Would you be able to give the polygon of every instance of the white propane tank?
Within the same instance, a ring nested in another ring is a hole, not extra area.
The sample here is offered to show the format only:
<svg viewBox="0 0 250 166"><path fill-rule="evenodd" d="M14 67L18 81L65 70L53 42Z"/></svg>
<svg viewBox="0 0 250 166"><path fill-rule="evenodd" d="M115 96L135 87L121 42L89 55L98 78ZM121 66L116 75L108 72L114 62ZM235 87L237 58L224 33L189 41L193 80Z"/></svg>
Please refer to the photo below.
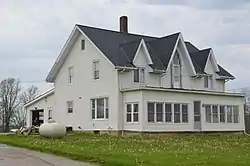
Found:
<svg viewBox="0 0 250 166"><path fill-rule="evenodd" d="M54 120L50 120L52 119L49 120L41 125L39 128L39 133L41 136L54 138L59 137L61 137L65 135L66 133L66 127L63 125L59 123Z"/></svg>

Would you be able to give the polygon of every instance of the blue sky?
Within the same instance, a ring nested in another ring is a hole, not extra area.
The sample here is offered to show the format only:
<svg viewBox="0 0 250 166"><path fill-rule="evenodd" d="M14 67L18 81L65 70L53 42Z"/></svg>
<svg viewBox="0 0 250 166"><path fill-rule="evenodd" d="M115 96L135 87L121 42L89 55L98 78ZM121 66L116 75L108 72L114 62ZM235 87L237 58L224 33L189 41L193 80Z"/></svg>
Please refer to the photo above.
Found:
<svg viewBox="0 0 250 166"><path fill-rule="evenodd" d="M179 0L177 3L176 0L91 0L55 0L51 1L47 0L40 1L26 0L0 0L0 20L1 24L0 33L0 79L10 76L19 77L25 86L34 84L40 87L42 91L53 86L45 83L45 79L50 69L64 44L72 29L76 23L115 30L119 30L118 23L120 15L127 15L129 18L129 32L158 36L162 36L177 32L182 32L184 39L189 41L201 48L205 48L212 47L218 62L235 76L236 80L228 82L227 89L235 89L245 87L250 87L250 79L248 75L250 72L250 18L250 1L246 0L209 0Z"/></svg>

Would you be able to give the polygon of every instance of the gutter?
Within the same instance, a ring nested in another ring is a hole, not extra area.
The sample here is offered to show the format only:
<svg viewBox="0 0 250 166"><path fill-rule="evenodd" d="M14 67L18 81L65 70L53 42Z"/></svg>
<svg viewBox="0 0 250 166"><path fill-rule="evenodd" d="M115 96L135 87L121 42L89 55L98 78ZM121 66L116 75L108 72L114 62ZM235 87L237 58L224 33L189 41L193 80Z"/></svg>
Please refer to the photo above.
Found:
<svg viewBox="0 0 250 166"><path fill-rule="evenodd" d="M136 91L144 90L153 91L158 91L169 92L184 93L201 94L213 95L226 96L245 97L244 96L244 94L240 93L234 93L220 92L204 91L199 91L183 89L175 89L167 88L155 87L151 87L147 86L145 87L131 88L125 89L121 89L121 92Z"/></svg>

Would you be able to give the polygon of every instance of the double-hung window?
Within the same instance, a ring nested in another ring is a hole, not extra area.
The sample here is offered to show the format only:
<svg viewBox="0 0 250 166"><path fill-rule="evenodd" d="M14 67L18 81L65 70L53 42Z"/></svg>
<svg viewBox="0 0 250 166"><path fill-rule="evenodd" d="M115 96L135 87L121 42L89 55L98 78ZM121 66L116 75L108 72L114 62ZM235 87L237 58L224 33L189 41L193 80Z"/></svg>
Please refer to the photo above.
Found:
<svg viewBox="0 0 250 166"><path fill-rule="evenodd" d="M100 70L99 72L100 68L100 64L98 63L101 63L97 60L95 61L93 61L93 77L95 80L100 78Z"/></svg>
<svg viewBox="0 0 250 166"><path fill-rule="evenodd" d="M127 103L126 106L126 122L139 122L139 108L138 103Z"/></svg>
<svg viewBox="0 0 250 166"><path fill-rule="evenodd" d="M205 105L205 109L206 121L208 123L239 123L239 107L235 105L234 106L230 105L211 105L207 104L209 105Z"/></svg>
<svg viewBox="0 0 250 166"><path fill-rule="evenodd" d="M68 113L73 113L73 101L67 101L67 109Z"/></svg>
<svg viewBox="0 0 250 166"><path fill-rule="evenodd" d="M108 99L106 96L105 98L101 98L91 99L91 105L92 119L108 119L109 114L108 111L109 113L109 108Z"/></svg>
<svg viewBox="0 0 250 166"><path fill-rule="evenodd" d="M73 84L73 67L69 67L68 70L68 84Z"/></svg>
<svg viewBox="0 0 250 166"><path fill-rule="evenodd" d="M170 122L172 122L172 104L170 103L165 103L165 121L169 123Z"/></svg>
<svg viewBox="0 0 250 166"><path fill-rule="evenodd" d="M232 121L233 110L232 112L232 106L227 106L227 123L232 123L233 119Z"/></svg>
<svg viewBox="0 0 250 166"><path fill-rule="evenodd" d="M176 87L181 87L181 62L180 57L178 53L179 52L176 52L174 58L173 57L172 70L172 76L173 86Z"/></svg>
<svg viewBox="0 0 250 166"><path fill-rule="evenodd" d="M226 106L220 106L220 121L221 123L225 123L226 121L225 107Z"/></svg>
<svg viewBox="0 0 250 166"><path fill-rule="evenodd" d="M204 88L208 88L212 89L213 87L213 76L211 75L208 75L204 76Z"/></svg>
<svg viewBox="0 0 250 166"><path fill-rule="evenodd" d="M218 106L217 105L213 105L212 107L212 111L213 123L218 123L219 122L218 115Z"/></svg>
<svg viewBox="0 0 250 166"><path fill-rule="evenodd" d="M48 110L48 119L52 119L52 109L50 107Z"/></svg>
<svg viewBox="0 0 250 166"><path fill-rule="evenodd" d="M212 119L211 114L212 116L211 111L211 105L205 105L205 108L206 120L207 123L211 123L212 121Z"/></svg>
<svg viewBox="0 0 250 166"><path fill-rule="evenodd" d="M207 76L204 76L204 87L207 88L209 87L209 76L205 75Z"/></svg>
<svg viewBox="0 0 250 166"><path fill-rule="evenodd" d="M134 72L134 82L137 83L144 83L145 81L145 69L143 68L137 68L139 69L135 69Z"/></svg>
<svg viewBox="0 0 250 166"><path fill-rule="evenodd" d="M153 123L161 122L164 123L188 123L188 104L177 103L153 102L148 102L147 106L148 116L148 122Z"/></svg>
<svg viewBox="0 0 250 166"><path fill-rule="evenodd" d="M163 103L156 103L156 122L163 122L163 112L164 114L163 109Z"/></svg>
<svg viewBox="0 0 250 166"><path fill-rule="evenodd" d="M233 122L235 123L239 123L239 107L237 106L233 106Z"/></svg>

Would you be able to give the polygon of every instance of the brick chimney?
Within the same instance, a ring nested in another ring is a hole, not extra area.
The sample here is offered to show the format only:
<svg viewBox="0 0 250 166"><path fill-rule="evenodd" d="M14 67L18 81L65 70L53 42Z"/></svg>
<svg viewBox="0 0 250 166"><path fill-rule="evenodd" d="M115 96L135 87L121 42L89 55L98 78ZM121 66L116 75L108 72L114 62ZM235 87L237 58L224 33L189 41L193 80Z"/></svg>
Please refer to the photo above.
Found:
<svg viewBox="0 0 250 166"><path fill-rule="evenodd" d="M128 20L127 22L128 18L127 16L121 16L120 19L120 32L124 33L128 33Z"/></svg>

